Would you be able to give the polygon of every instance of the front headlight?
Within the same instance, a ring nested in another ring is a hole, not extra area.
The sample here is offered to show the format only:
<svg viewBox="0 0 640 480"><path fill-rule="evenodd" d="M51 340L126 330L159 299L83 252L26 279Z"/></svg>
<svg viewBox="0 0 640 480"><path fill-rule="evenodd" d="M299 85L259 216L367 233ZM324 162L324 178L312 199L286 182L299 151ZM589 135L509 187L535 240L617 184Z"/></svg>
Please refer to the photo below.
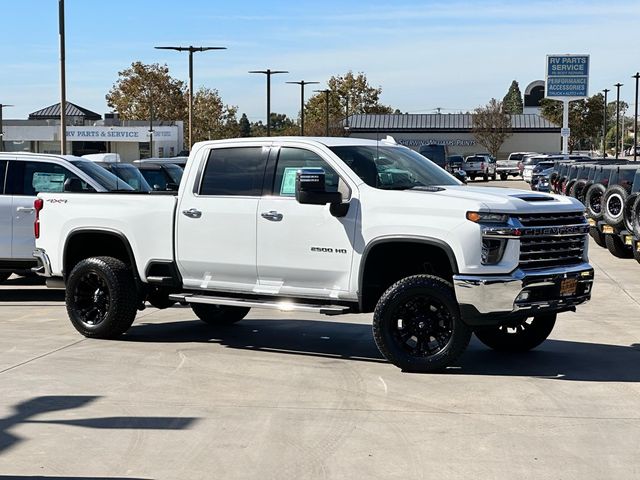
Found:
<svg viewBox="0 0 640 480"><path fill-rule="evenodd" d="M492 213L486 212L470 212L472 211L466 213L466 218L471 221L477 223L507 223L508 219L509 219L507 214Z"/></svg>

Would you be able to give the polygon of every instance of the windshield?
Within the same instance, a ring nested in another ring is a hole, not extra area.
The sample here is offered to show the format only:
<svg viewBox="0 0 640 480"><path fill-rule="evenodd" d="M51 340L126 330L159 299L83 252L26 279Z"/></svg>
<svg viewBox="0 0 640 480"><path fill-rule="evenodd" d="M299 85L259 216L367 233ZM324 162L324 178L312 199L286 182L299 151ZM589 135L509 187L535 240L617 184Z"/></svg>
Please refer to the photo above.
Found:
<svg viewBox="0 0 640 480"><path fill-rule="evenodd" d="M131 164L113 163L108 166L109 169L120 178L137 191L143 191L148 192L152 190L148 183L137 168Z"/></svg>
<svg viewBox="0 0 640 480"><path fill-rule="evenodd" d="M180 184L183 173L183 169L177 165L173 164L165 164L164 167L166 171L171 178L173 182L177 185L179 185Z"/></svg>
<svg viewBox="0 0 640 480"><path fill-rule="evenodd" d="M399 190L440 185L460 185L461 183L448 173L434 163L415 151L402 147L380 146L340 146L330 148L342 161L368 185L380 189Z"/></svg>
<svg viewBox="0 0 640 480"><path fill-rule="evenodd" d="M90 161L82 160L75 160L70 162L89 176L104 188L109 191L134 191L134 189L125 182L112 173L106 170Z"/></svg>

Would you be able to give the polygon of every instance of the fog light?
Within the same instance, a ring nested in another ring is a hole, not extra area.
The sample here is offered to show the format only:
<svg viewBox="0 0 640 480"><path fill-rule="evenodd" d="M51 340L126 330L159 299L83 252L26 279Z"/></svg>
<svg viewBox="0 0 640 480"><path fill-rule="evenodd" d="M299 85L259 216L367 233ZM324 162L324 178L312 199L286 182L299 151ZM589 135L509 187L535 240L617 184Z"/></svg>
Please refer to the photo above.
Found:
<svg viewBox="0 0 640 480"><path fill-rule="evenodd" d="M494 264L499 263L504 253L505 248L506 244L506 240L500 239L494 239L484 238L482 242L481 260L483 264Z"/></svg>

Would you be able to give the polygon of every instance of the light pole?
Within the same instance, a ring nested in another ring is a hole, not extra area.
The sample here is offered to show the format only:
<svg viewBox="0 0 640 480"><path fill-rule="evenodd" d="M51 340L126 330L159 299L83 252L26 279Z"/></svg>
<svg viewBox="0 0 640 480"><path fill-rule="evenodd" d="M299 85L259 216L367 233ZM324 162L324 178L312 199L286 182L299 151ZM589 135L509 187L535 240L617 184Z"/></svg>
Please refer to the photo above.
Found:
<svg viewBox="0 0 640 480"><path fill-rule="evenodd" d="M4 133L3 132L3 117L2 112L3 114L3 109L7 107L12 107L15 105L1 104L0 105L0 152L4 151L4 141L3 137Z"/></svg>
<svg viewBox="0 0 640 480"><path fill-rule="evenodd" d="M604 101L603 136L603 158L606 158L606 146L607 126L608 112L607 95L610 90L609 89L605 89L603 90L604 94Z"/></svg>
<svg viewBox="0 0 640 480"><path fill-rule="evenodd" d="M346 109L345 114L345 124L344 128L348 135L349 129L350 131L349 118L349 97L348 93L345 97L345 104Z"/></svg>
<svg viewBox="0 0 640 480"><path fill-rule="evenodd" d="M59 0L59 41L60 63L60 118L61 124L60 131L61 153L62 155L66 154L66 84L65 61L65 23L64 19L65 15L64 4L64 0Z"/></svg>
<svg viewBox="0 0 640 480"><path fill-rule="evenodd" d="M638 89L639 85L640 73L636 73L632 78L635 78L635 96L634 119L634 133L633 156L633 160L635 161L637 160L638 138L638 106L639 94Z"/></svg>
<svg viewBox="0 0 640 480"><path fill-rule="evenodd" d="M617 89L616 104L616 128L615 151L615 159L619 159L619 146L618 142L620 137L619 136L620 118L619 120L620 112L620 107L619 103L620 93L620 88L624 84L618 83L614 85Z"/></svg>
<svg viewBox="0 0 640 480"><path fill-rule="evenodd" d="M320 82L312 81L308 82L303 80L299 81L290 81L285 83L290 84L297 84L301 86L301 131L300 135L304 137L304 89L305 85L313 84L317 84Z"/></svg>
<svg viewBox="0 0 640 480"><path fill-rule="evenodd" d="M325 122L326 132L325 136L329 138L329 96L332 90L328 89L324 89L322 90L313 90L316 92L325 94Z"/></svg>
<svg viewBox="0 0 640 480"><path fill-rule="evenodd" d="M256 74L265 74L267 78L267 124L267 137L271 136L270 135L270 131L271 117L270 119L271 111L270 101L271 89L271 75L278 74L282 74L289 73L288 71L274 70L267 69L267 70L254 71L250 71L247 73Z"/></svg>
<svg viewBox="0 0 640 480"><path fill-rule="evenodd" d="M153 99L150 92L149 94L149 106L150 110L149 121L149 148L150 158L154 158L153 151L153 131L154 133L153 126Z"/></svg>
<svg viewBox="0 0 640 480"><path fill-rule="evenodd" d="M223 50L227 47L196 47L190 46L186 47L178 46L156 46L155 49L175 50L180 52L185 51L189 51L189 115L188 119L189 139L189 150L191 150L192 144L192 127L193 93L193 52L201 52L211 50Z"/></svg>

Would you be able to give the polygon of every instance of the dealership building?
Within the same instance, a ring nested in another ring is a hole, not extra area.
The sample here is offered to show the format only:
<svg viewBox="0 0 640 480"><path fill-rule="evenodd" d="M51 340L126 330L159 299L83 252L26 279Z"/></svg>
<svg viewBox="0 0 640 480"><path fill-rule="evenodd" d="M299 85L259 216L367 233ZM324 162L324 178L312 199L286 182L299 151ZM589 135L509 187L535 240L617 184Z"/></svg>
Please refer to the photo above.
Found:
<svg viewBox="0 0 640 480"><path fill-rule="evenodd" d="M487 152L486 148L478 143L472 131L473 122L471 114L364 114L349 116L348 127L351 137L381 139L390 134L398 143L416 150L422 145L434 144L447 146L450 154L470 155L476 153ZM511 134L505 141L499 151L498 158L506 158L509 153L518 151L549 152L559 152L561 148L560 126L554 124L537 114L511 114Z"/></svg>
<svg viewBox="0 0 640 480"><path fill-rule="evenodd" d="M66 130L66 149L68 153L78 156L95 153L118 153L123 161L131 161L142 158L153 157L176 157L183 149L183 121L154 121L151 129L149 121L121 121L115 113L106 114L104 119L98 114L67 101L66 110L67 125ZM42 153L60 153L60 103L32 112L27 120L6 119L2 121L2 146L4 151L24 151Z"/></svg>

